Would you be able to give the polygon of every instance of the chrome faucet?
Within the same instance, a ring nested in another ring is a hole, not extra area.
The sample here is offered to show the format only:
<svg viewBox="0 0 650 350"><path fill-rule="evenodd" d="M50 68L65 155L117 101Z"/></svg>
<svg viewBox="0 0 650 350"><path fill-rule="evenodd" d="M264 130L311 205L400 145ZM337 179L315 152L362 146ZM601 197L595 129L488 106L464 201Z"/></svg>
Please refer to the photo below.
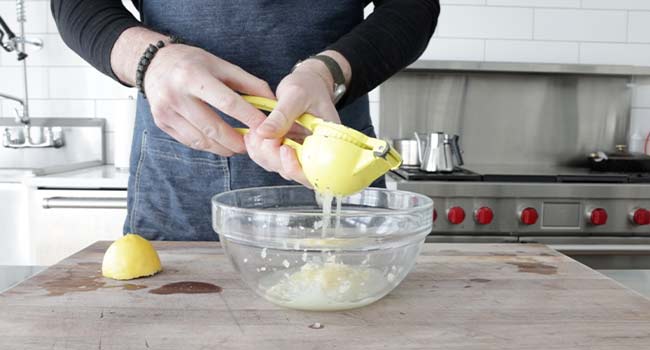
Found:
<svg viewBox="0 0 650 350"><path fill-rule="evenodd" d="M23 75L24 98L20 98L7 94L0 93L0 98L4 98L12 100L20 104L21 109L15 108L16 115L15 118L16 122L23 126L9 127L4 128L2 135L3 146L7 148L39 148L54 147L56 148L64 146L63 131L62 127L32 126L30 121L28 97L27 68L25 60L28 56L25 49L25 45L30 45L40 48L43 46L41 39L28 40L24 34L24 24L26 21L24 0L16 0L17 20L20 26L20 35L17 37L0 16L0 45L6 52L17 51L17 61L22 61ZM7 38L6 43L3 39L6 34Z"/></svg>
<svg viewBox="0 0 650 350"><path fill-rule="evenodd" d="M21 123L25 125L29 125L30 121L29 117L27 113L26 104L24 100L18 97L13 96L8 94L0 93L0 98L3 98L15 101L21 106L21 109L15 108L15 115L16 113L15 119L17 123Z"/></svg>

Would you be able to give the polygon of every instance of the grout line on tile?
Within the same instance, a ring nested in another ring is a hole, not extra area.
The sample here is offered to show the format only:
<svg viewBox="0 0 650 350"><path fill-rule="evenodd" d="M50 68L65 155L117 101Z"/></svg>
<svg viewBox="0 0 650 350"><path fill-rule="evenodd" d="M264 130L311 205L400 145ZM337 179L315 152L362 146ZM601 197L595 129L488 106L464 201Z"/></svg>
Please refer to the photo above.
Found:
<svg viewBox="0 0 650 350"><path fill-rule="evenodd" d="M531 32L533 37L530 39L535 40L535 18L537 15L537 9L533 9L533 17L532 24L533 28L532 26L530 33Z"/></svg>
<svg viewBox="0 0 650 350"><path fill-rule="evenodd" d="M583 62L582 57L582 43L578 43L578 61L576 62L581 63Z"/></svg>
<svg viewBox="0 0 650 350"><path fill-rule="evenodd" d="M483 42L483 55L482 60L485 61L487 60L487 39L484 39Z"/></svg>
<svg viewBox="0 0 650 350"><path fill-rule="evenodd" d="M625 40L628 44L630 42L629 38L630 26L630 10L626 11L626 31Z"/></svg>

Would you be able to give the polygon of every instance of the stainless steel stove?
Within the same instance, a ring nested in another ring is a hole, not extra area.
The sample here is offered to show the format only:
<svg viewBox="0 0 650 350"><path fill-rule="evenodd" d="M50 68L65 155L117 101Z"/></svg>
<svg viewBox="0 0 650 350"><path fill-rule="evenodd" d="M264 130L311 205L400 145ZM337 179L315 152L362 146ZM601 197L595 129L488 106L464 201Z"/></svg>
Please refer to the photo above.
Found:
<svg viewBox="0 0 650 350"><path fill-rule="evenodd" d="M448 240L453 237L472 236L474 242L478 236L489 241L540 241L557 243L572 237L636 237L650 242L650 174L600 173L578 168L558 167L539 167L489 166L471 165L452 173L426 173L414 168L402 168L391 173L391 179L395 188L425 194L434 199L435 206L433 235Z"/></svg>
<svg viewBox="0 0 650 350"><path fill-rule="evenodd" d="M429 241L448 242L541 242L570 254L601 263L607 255L610 263L598 267L637 265L650 270L650 174L596 173L588 170L588 157L595 152L611 152L628 143L627 137L637 131L631 117L631 101L639 76L650 76L650 71L602 66L529 64L523 65L431 61L427 65L405 70L382 84L380 91L378 135L391 140L414 138L414 132L423 133L441 132L459 136L458 142L465 163L463 171L446 174L426 174L414 169L401 169L389 175L389 187L423 193L435 199L436 218Z"/></svg>

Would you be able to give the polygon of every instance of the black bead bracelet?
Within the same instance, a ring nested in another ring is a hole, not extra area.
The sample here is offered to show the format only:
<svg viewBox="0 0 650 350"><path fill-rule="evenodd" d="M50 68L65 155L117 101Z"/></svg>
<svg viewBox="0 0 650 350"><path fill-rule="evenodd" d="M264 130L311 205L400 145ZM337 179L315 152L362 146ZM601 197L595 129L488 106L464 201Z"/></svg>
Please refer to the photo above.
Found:
<svg viewBox="0 0 650 350"><path fill-rule="evenodd" d="M162 40L154 44L150 44L145 51L141 57L138 63L136 74L136 87L141 94L146 98L144 87L144 78L147 70L151 61L158 51L166 45ZM171 36L169 42L171 44L182 43L181 39L175 36Z"/></svg>

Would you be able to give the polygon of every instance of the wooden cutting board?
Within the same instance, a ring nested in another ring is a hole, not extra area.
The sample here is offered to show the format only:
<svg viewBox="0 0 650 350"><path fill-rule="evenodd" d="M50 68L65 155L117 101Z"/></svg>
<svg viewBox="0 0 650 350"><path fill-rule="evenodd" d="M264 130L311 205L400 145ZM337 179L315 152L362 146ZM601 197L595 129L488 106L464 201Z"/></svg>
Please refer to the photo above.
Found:
<svg viewBox="0 0 650 350"><path fill-rule="evenodd" d="M650 349L650 301L600 274L542 245L494 244L426 244L415 269L399 287L385 298L365 308L343 312L300 312L277 307L258 297L241 282L217 243L154 242L166 270L155 277L127 282L119 282L101 278L100 265L107 242L98 242L5 293L0 295L0 349L395 349ZM187 288L201 294L181 294Z"/></svg>

